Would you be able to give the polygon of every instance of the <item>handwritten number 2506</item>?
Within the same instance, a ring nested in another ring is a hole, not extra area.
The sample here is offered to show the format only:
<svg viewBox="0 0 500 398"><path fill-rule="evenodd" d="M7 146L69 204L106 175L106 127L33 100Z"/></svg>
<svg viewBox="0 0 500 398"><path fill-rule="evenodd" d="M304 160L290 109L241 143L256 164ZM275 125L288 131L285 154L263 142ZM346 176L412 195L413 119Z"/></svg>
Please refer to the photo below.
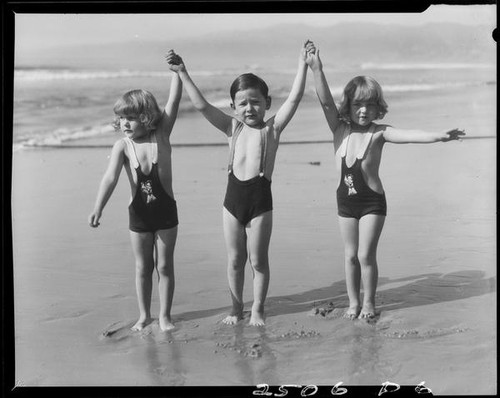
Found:
<svg viewBox="0 0 500 398"><path fill-rule="evenodd" d="M300 393L301 397L307 397L315 395L318 391L318 387L314 385L308 385L304 387L301 385L283 385L279 387L280 394L269 392L269 384L258 384L256 387L263 390L257 390L253 391L253 395L263 396L267 396L284 397L288 394L287 388L300 388L302 389ZM338 383L332 388L331 393L333 395L343 395L347 393L347 389L345 388L339 387L343 382Z"/></svg>

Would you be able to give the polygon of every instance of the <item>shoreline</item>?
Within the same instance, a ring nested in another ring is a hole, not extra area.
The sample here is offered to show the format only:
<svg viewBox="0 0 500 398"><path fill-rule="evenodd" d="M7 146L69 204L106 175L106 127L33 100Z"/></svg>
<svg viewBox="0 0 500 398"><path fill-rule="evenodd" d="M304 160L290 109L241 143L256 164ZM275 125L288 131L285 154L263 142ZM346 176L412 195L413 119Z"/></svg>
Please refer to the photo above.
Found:
<svg viewBox="0 0 500 398"><path fill-rule="evenodd" d="M395 93L388 95L389 111L385 118L376 122L403 128L416 128L429 131L445 130L456 127L465 128L467 135L465 139L484 137L496 137L496 126L495 121L496 107L495 90L485 87L475 87L467 96L461 95L454 89L445 89L439 90L429 97L427 92L411 92L406 95ZM302 100L294 117L281 138L281 144L308 142L330 142L331 134L317 100ZM226 144L226 137L213 127L197 111L180 112L171 137L172 146L222 145ZM111 146L121 136L104 125L94 126L98 131L108 131L97 135L85 137L85 130L93 131L89 126L75 131L79 138L58 142L65 137L55 131L45 138L39 137L34 139L39 140L37 144L25 148L88 146ZM431 118L426 116L431 108L438 110L435 116ZM13 142L14 148L21 146L15 152L23 149L23 142ZM276 110L277 104L268 112L272 115ZM50 140L58 143L52 146ZM231 109L226 110L231 115Z"/></svg>
<svg viewBox="0 0 500 398"><path fill-rule="evenodd" d="M23 149L29 150L60 149L83 149L112 148L113 144L55 144L53 145L45 145L41 146L35 145L25 145ZM221 143L175 143L171 144L172 148L185 148L208 147L227 147L227 143ZM298 145L321 144L332 144L332 140L312 140L310 141L284 141L280 143L280 146L285 145ZM496 139L498 137L494 135L485 135L483 136L463 137L462 140Z"/></svg>

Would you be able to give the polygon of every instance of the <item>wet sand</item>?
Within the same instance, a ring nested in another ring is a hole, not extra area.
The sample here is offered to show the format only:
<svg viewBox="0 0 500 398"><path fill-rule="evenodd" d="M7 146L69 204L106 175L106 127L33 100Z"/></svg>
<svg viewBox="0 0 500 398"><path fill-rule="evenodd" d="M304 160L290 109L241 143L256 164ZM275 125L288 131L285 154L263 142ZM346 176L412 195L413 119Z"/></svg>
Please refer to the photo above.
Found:
<svg viewBox="0 0 500 398"><path fill-rule="evenodd" d="M416 385L424 380L435 395L496 394L496 137L430 145L386 145L381 172L388 200L388 215L378 250L379 278L377 301L381 313L376 322L348 321L339 317L347 305L341 240L336 215L333 151L331 143L281 145L273 178L274 227L270 250L271 276L265 328L249 327L247 318L232 328L220 323L230 306L222 228L222 203L226 180L227 146L174 147L174 190L178 204L180 224L175 256L176 288L172 313L177 330L161 334L156 320L139 333L128 330L138 315L134 284L134 268L127 227L128 184L124 173L104 212L100 228L92 229L86 224L101 176L106 166L109 148L38 149L15 152L13 162L13 215L16 376L18 384L26 386L219 386L303 384L333 385L341 381L347 385L380 385L387 380L403 385ZM315 109L303 108L289 127L292 142L305 126L329 138L326 124ZM481 117L471 118L472 136L495 135L490 122L481 124ZM175 134L180 136L201 123L199 117L180 119ZM252 300L251 271L247 265L245 287L246 311ZM423 122L432 127L450 123L446 116ZM153 288L153 317L158 311L157 287ZM215 135L213 142L225 142Z"/></svg>

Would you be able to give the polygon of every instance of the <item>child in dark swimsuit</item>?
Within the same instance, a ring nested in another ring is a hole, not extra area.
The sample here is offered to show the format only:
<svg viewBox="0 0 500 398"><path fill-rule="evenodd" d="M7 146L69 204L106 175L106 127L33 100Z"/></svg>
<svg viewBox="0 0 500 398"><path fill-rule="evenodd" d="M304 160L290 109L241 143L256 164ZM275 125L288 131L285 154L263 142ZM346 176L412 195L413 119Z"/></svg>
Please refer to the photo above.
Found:
<svg viewBox="0 0 500 398"><path fill-rule="evenodd" d="M182 84L177 74L173 74L171 84L169 98L164 110L160 109L153 95L145 90L134 90L126 93L117 101L114 107L116 118L114 125L117 130L122 132L126 136L115 143L112 150L108 167L101 182L93 212L89 217L90 227L98 227L102 212L117 184L122 167L126 170L132 192L132 198L129 208L129 225L131 241L136 263L136 286L140 316L132 329L141 330L152 321L150 312L153 271L156 267L159 279L160 312L159 317L159 326L163 332L174 328L170 315L175 284L173 255L177 236L177 209L172 190L172 176L170 135L176 119L182 91Z"/></svg>
<svg viewBox="0 0 500 398"><path fill-rule="evenodd" d="M266 83L258 77L249 73L239 76L230 87L231 105L236 117L230 116L208 103L191 79L181 58L176 59L174 65L195 108L203 114L207 120L227 136L230 148L230 157L228 171L228 182L223 209L223 223L228 259L228 278L232 301L232 312L222 321L226 324L235 324L243 318L243 300L244 268L248 259L252 267L254 278L254 300L251 313L250 325L260 326L265 324L264 305L270 279L268 255L268 251L272 227L272 210L271 179L281 133L293 116L303 95L307 71L306 59L310 45L307 41L301 51L298 69L291 91L287 99L274 116L265 120L265 114L271 104Z"/></svg>
<svg viewBox="0 0 500 398"><path fill-rule="evenodd" d="M382 149L385 143L424 143L445 142L458 139L465 134L462 130L455 129L442 133L395 129L387 125L375 124L374 121L383 118L387 111L387 106L380 85L372 78L365 76L354 77L345 87L341 104L337 109L324 74L318 48L306 61L313 72L317 94L333 136L337 167L341 174L337 193L338 217L345 250L345 269L349 306L344 316L349 319L363 318L370 319L376 316L375 298L378 276L378 267L376 257L377 245L384 223L387 209L385 193L378 173L381 159ZM363 282L364 294L362 305L360 299L361 280Z"/></svg>

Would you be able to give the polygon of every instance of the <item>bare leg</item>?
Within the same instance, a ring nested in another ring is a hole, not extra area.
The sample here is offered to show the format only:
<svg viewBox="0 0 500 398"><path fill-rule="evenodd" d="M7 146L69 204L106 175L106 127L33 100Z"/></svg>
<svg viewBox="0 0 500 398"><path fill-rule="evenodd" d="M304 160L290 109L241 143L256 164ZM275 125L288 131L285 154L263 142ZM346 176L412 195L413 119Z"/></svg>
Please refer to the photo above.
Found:
<svg viewBox="0 0 500 398"><path fill-rule="evenodd" d="M249 247L249 257L253 272L253 278L254 299L250 321L250 325L261 326L265 325L264 305L267 294L270 279L269 260L268 254L273 220L273 214L271 210L251 220L247 228Z"/></svg>
<svg viewBox="0 0 500 398"><path fill-rule="evenodd" d="M378 242L380 237L385 220L385 216L375 215L370 214L361 218L359 225L360 234L359 250L358 255L361 267L364 295L363 302L363 306L360 314L360 318L372 318L376 316L375 297L378 280L378 266L376 258Z"/></svg>
<svg viewBox="0 0 500 398"><path fill-rule="evenodd" d="M359 224L357 219L353 218L339 217L339 223L344 245L344 263L346 279L346 284L349 301L349 308L343 316L348 319L356 319L359 315L361 309L360 300L361 270L358 255Z"/></svg>
<svg viewBox="0 0 500 398"><path fill-rule="evenodd" d="M229 315L223 321L224 324L233 325L243 318L243 297L244 275L244 270L247 259L246 236L245 228L233 215L223 208L223 224L228 260L227 273L232 302L232 309Z"/></svg>
<svg viewBox="0 0 500 398"><path fill-rule="evenodd" d="M136 274L136 289L140 314L138 320L134 326L132 326L132 330L142 330L151 320L150 308L151 304L152 280L152 273L154 269L154 235L151 233L138 233L130 231L132 247L135 256Z"/></svg>
<svg viewBox="0 0 500 398"><path fill-rule="evenodd" d="M165 230L159 230L156 234L157 269L159 280L159 293L160 303L159 324L161 331L167 331L174 328L171 318L171 310L175 286L174 265L174 251L177 235L178 227Z"/></svg>

